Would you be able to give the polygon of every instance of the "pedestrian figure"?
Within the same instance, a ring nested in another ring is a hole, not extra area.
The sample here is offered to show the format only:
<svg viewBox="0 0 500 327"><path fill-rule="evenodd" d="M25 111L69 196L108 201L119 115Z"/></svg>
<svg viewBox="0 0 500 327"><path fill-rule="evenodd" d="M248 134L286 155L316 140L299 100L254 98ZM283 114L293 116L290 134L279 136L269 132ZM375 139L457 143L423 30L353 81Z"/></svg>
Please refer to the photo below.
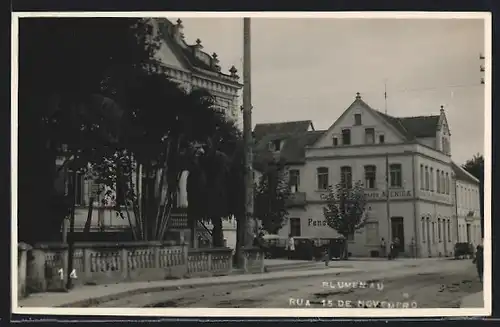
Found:
<svg viewBox="0 0 500 327"><path fill-rule="evenodd" d="M380 247L380 257L382 257L382 258L386 256L386 242L384 238L381 238Z"/></svg>
<svg viewBox="0 0 500 327"><path fill-rule="evenodd" d="M398 237L395 237L394 240L394 258L397 258L399 253L400 243L400 241Z"/></svg>
<svg viewBox="0 0 500 327"><path fill-rule="evenodd" d="M410 249L412 257L412 258L416 258L417 257L416 250L416 243L414 238L412 237L410 244Z"/></svg>
<svg viewBox="0 0 500 327"><path fill-rule="evenodd" d="M484 262L483 255L483 245L481 244L477 246L475 255L473 261L474 264L476 264L476 266L479 278L481 283L483 282L483 266Z"/></svg>
<svg viewBox="0 0 500 327"><path fill-rule="evenodd" d="M294 255L295 247L295 241L292 235L293 234L289 234L287 241L286 249L288 254L288 258L289 260L293 259Z"/></svg>
<svg viewBox="0 0 500 327"><path fill-rule="evenodd" d="M329 266L330 257L329 248L327 247L326 246L323 252L323 257L325 264L325 266Z"/></svg>

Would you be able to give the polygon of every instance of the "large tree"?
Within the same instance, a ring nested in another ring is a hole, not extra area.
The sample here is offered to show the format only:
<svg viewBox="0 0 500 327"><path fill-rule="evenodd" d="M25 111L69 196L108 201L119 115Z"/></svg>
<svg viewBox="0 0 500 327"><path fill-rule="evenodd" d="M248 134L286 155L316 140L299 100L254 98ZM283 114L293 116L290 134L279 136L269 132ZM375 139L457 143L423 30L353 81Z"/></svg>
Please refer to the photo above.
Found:
<svg viewBox="0 0 500 327"><path fill-rule="evenodd" d="M480 182L479 190L480 200L480 213L481 217L482 233L484 233L484 159L483 155L479 154L474 155L472 159L466 161L466 162L462 167L472 175L477 178Z"/></svg>
<svg viewBox="0 0 500 327"><path fill-rule="evenodd" d="M259 179L255 188L254 215L261 223L262 229L271 234L276 234L283 226L286 222L288 214L286 203L287 198L290 194L290 190L287 171L285 167L282 163L278 162L273 164L267 165Z"/></svg>
<svg viewBox="0 0 500 327"><path fill-rule="evenodd" d="M19 125L18 144L18 159L19 239L29 242L34 242L56 237L60 232L61 223L72 205L71 199L53 185L61 171L56 166L56 157L61 154L62 145L67 144L66 157L79 160L67 160L73 170L87 168L87 163L109 155L119 132L117 128L121 113L112 98L103 95L103 82L122 68L153 62L153 54L158 45L148 20L132 18L22 18L19 24L19 74L18 121Z"/></svg>
<svg viewBox="0 0 500 327"><path fill-rule="evenodd" d="M350 236L354 235L357 230L364 227L367 218L365 213L366 199L362 183L358 181L352 187L343 183L339 183L334 186L330 186L327 193L322 196L326 203L323 212L328 226L344 237L345 242L343 258L348 259L348 244L347 240Z"/></svg>

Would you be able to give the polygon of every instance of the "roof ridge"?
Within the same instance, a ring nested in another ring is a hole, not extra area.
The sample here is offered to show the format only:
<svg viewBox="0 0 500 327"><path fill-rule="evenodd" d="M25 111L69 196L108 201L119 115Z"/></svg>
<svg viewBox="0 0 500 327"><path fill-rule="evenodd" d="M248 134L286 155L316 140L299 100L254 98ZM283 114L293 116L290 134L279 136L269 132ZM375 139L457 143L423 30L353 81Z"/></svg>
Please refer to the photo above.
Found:
<svg viewBox="0 0 500 327"><path fill-rule="evenodd" d="M414 118L438 118L441 116L439 115L421 115L419 116L413 116L399 117L397 117L401 119Z"/></svg>
<svg viewBox="0 0 500 327"><path fill-rule="evenodd" d="M313 122L310 120L297 120L293 121L286 121L278 122L262 123L256 123L256 125L271 125L282 124L291 123L308 122Z"/></svg>

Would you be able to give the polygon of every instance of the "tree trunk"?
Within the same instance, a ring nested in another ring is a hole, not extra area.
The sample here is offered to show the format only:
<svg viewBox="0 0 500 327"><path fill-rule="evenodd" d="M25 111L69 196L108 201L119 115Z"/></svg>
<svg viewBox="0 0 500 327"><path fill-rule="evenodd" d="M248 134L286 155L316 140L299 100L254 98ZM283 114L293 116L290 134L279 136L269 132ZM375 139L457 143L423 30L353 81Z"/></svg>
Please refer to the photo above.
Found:
<svg viewBox="0 0 500 327"><path fill-rule="evenodd" d="M218 217L219 218L212 218L211 221L213 226L212 233L212 241L213 247L223 247L224 245L224 240L222 226L222 218Z"/></svg>
<svg viewBox="0 0 500 327"><path fill-rule="evenodd" d="M245 232L245 222L244 217L235 217L235 218L237 222L236 230L236 234L235 257L234 261L236 264L238 268L243 268L243 261L242 248L244 244L243 240Z"/></svg>

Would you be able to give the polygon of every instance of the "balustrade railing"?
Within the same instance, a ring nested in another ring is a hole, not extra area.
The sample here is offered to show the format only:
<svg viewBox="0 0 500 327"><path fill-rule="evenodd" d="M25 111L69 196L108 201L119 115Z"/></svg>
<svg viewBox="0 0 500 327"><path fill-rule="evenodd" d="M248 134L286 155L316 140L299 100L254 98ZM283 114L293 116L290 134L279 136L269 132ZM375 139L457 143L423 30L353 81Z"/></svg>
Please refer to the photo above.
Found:
<svg viewBox="0 0 500 327"><path fill-rule="evenodd" d="M91 243L82 242L74 244L74 249L72 271L68 271L68 244L54 243L35 244L33 247L20 243L18 247L18 297L22 297L29 293L51 291L61 291L65 289L67 278L71 278L74 285L93 285L131 281L176 279L185 277L207 275L226 275L232 273L233 253L231 248L217 248L189 249L187 244L177 245L169 245L159 242L134 242L112 243L107 242ZM264 254L259 248L247 248L243 251L244 273L259 273L264 272Z"/></svg>

